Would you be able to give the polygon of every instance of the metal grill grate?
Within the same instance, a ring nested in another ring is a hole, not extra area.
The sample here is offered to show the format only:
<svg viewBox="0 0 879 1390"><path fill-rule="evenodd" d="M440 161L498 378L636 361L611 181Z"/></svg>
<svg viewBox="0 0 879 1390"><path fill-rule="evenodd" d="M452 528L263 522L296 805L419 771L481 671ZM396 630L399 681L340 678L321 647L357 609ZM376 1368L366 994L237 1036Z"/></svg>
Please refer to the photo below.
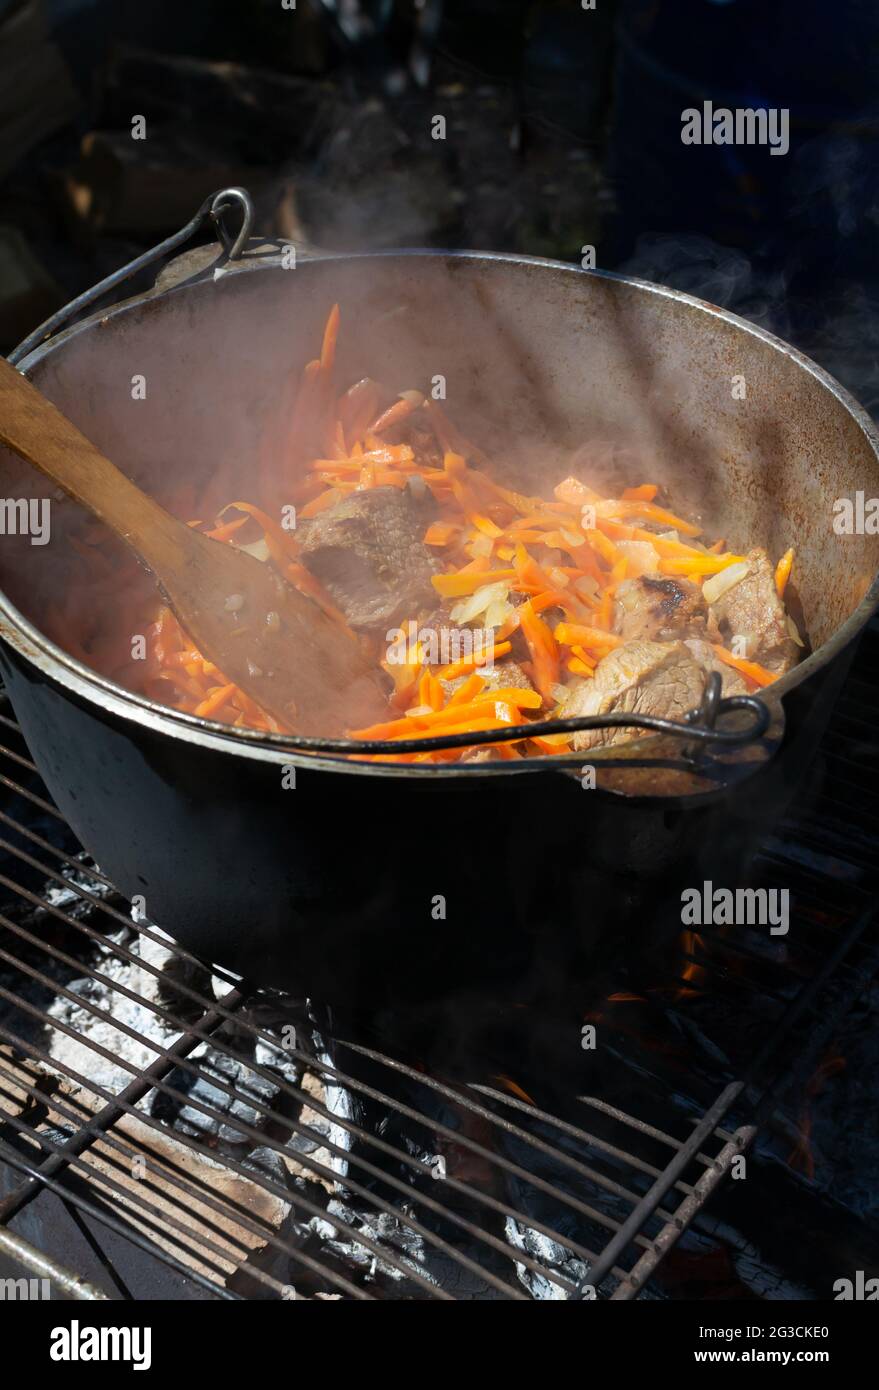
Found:
<svg viewBox="0 0 879 1390"><path fill-rule="evenodd" d="M862 692L856 677L826 749L825 799L765 848L762 870L803 883L794 965L743 934L703 931L684 961L705 974L701 991L684 989L680 977L608 1007L617 1093L571 1096L563 1114L549 1114L513 1085L430 1076L412 1059L331 1035L332 1017L221 976L146 923L133 924L128 904L82 855L41 788L12 718L2 716L9 811L0 812L0 886L0 1254L43 1274L36 1246L70 1297L131 1297L169 1277L180 1296L226 1298L574 1298L593 1286L601 1297L636 1297L753 1137L768 1083L787 1066L785 1047L807 1054L799 1028L814 1016L828 981L850 976L853 989L870 956L871 893L861 840L846 833L846 813L867 840L879 824L879 804L865 802L852 762ZM748 1065L724 1052L724 1011L747 1023ZM650 1049L659 1019L690 1047L686 1063ZM616 1027L626 1008L635 1009L636 1027ZM871 632L865 662L874 662L879 639Z"/></svg>

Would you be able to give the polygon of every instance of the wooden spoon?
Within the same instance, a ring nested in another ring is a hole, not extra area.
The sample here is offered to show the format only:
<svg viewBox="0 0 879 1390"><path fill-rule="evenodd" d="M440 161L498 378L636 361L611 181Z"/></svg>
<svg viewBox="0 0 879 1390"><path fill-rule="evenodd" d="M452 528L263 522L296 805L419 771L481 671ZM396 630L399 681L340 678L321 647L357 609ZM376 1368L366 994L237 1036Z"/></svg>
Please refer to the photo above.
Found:
<svg viewBox="0 0 879 1390"><path fill-rule="evenodd" d="M210 539L170 515L103 456L19 371L0 357L0 441L45 474L74 499L114 530L152 572L182 625L202 652L287 730L331 737L381 718L388 708L379 671L371 664L355 638L311 600L289 584L275 568L231 546Z"/></svg>

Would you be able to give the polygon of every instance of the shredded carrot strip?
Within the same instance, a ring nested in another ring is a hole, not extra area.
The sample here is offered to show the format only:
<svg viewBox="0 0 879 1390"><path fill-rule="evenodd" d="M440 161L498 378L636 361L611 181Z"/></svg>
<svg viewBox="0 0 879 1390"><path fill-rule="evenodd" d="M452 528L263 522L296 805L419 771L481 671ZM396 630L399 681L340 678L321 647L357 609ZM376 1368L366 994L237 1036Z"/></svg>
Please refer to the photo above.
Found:
<svg viewBox="0 0 879 1390"><path fill-rule="evenodd" d="M512 569L504 569L492 571L485 569L475 571L462 570L455 574L432 575L431 582L439 595L445 598L453 598L462 597L473 593L484 585L516 577L516 571Z"/></svg>
<svg viewBox="0 0 879 1390"><path fill-rule="evenodd" d="M775 572L775 584L779 597L783 598L790 575L794 558L794 551L792 548L787 550L778 563Z"/></svg>
<svg viewBox="0 0 879 1390"><path fill-rule="evenodd" d="M426 545L438 547L446 547L460 532L460 526L454 522L438 521L432 523L427 529L423 538Z"/></svg>
<svg viewBox="0 0 879 1390"><path fill-rule="evenodd" d="M677 558L663 557L658 564L661 573L669 575L713 575L732 565L741 561L744 557L729 555L711 555L706 553L698 556Z"/></svg>
<svg viewBox="0 0 879 1390"><path fill-rule="evenodd" d="M412 402L404 398L397 401L377 418L370 428L370 433L377 434L400 423L410 415L416 407Z"/></svg>
<svg viewBox="0 0 879 1390"><path fill-rule="evenodd" d="M623 500L653 501L659 490L657 484L644 484L637 487L627 488L623 490L621 495Z"/></svg>
<svg viewBox="0 0 879 1390"><path fill-rule="evenodd" d="M622 644L622 638L616 634L590 626L568 623L558 623L554 631L555 640L563 645L572 646L579 645L588 648L596 647L613 649Z"/></svg>
<svg viewBox="0 0 879 1390"><path fill-rule="evenodd" d="M461 686L453 693L448 702L448 708L464 704L469 704L484 692L486 685L485 678L475 672L465 679Z"/></svg>
<svg viewBox="0 0 879 1390"><path fill-rule="evenodd" d="M439 671L439 678L448 681L452 680L462 675L467 674L486 664L500 659L511 651L511 643L507 641L496 642L490 653L480 653L448 665Z"/></svg>
<svg viewBox="0 0 879 1390"><path fill-rule="evenodd" d="M340 321L340 310L338 304L334 304L327 320L323 340L320 361L320 369L322 377L328 380L331 376L334 364L336 347Z"/></svg>
<svg viewBox="0 0 879 1390"><path fill-rule="evenodd" d="M734 668L757 685L762 687L771 684L777 679L776 675L758 663L736 657L723 646L716 644L712 644L712 648L720 660Z"/></svg>
<svg viewBox="0 0 879 1390"><path fill-rule="evenodd" d="M477 703L490 700L499 700L513 705L520 709L540 709L542 702L539 693L523 687L500 687L489 689L473 697Z"/></svg>
<svg viewBox="0 0 879 1390"><path fill-rule="evenodd" d="M407 716L402 719L374 725L352 732L352 737L360 739L384 739L425 737L442 732L456 732L459 725L468 725L467 732L477 722L481 727L501 727L505 724L517 722L515 707L496 700L494 717L488 714L486 702L471 702L467 704L451 706L441 711Z"/></svg>
<svg viewBox="0 0 879 1390"><path fill-rule="evenodd" d="M552 633L545 621L534 610L529 599L519 609L521 630L527 643L531 656L535 684L546 702L551 704L555 697L554 693L559 674L559 657L558 648Z"/></svg>
<svg viewBox="0 0 879 1390"><path fill-rule="evenodd" d="M216 713L237 693L238 687L230 683L217 689L195 709L195 714L205 718L210 718Z"/></svg>

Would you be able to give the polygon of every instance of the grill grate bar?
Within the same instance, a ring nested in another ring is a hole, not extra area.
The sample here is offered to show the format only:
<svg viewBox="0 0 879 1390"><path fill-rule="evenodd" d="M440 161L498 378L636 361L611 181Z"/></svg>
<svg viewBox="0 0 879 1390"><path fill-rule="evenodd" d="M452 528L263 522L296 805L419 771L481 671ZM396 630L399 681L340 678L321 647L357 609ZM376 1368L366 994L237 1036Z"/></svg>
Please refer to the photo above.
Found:
<svg viewBox="0 0 879 1390"><path fill-rule="evenodd" d="M0 774L0 784L8 790L29 800L47 814L51 815L62 824L66 824L55 806L7 776ZM26 834L30 833L25 827L13 821L11 822L20 833Z"/></svg>
<svg viewBox="0 0 879 1390"><path fill-rule="evenodd" d="M88 937L98 945L168 984L200 1006L223 1014L222 1002L208 999L198 991L176 979L167 979L158 968L118 942L112 940L0 873L0 882L40 909L47 912ZM127 930L132 930L132 921L103 900L81 890L79 886L0 837L0 848L4 848L62 886L77 893L95 907L104 909ZM369 1087L326 1063L321 1063L321 1071L421 1123L424 1117L406 1107L396 1099ZM601 1181L601 1176L575 1159L523 1130L518 1130L517 1137L592 1180ZM463 1104L484 1118L498 1125L498 1118L493 1112L476 1107L460 1092L448 1090L444 1093L447 1098ZM234 1021L268 1044L277 1047L277 1040L241 1015L235 1015ZM440 1133L468 1147L477 1147L470 1139L431 1120L432 1126ZM583 1142L607 1149L605 1143L587 1132L566 1126L567 1131ZM408 1074L423 1085L440 1086L424 1074L410 1069ZM296 1048L284 1048L287 1054L309 1064L311 1059ZM630 1161L642 1171L655 1177L655 1170L631 1156ZM167 949L167 943L157 935L145 933L151 939ZM31 941L45 951L50 950L41 939L30 937ZM21 936L28 935L23 928L4 919ZM372 1052L373 1059L388 1065L388 1059ZM546 1120L561 1128L561 1122L547 1114ZM151 1002L140 997L139 1001L154 1009ZM637 1194L629 1193L631 1200L637 1200ZM554 1190L552 1196L563 1196Z"/></svg>
<svg viewBox="0 0 879 1390"><path fill-rule="evenodd" d="M639 1158L615 1147L602 1138L578 1127L569 1124L534 1106L527 1106L505 1093L495 1092L497 1097L513 1107L519 1107L530 1116L545 1119L573 1137L599 1149L608 1156L623 1160L645 1175L656 1177L660 1171ZM385 1056L363 1045L340 1039L339 1044L383 1064L455 1101L458 1096L457 1092L435 1078L419 1072L398 1059ZM478 1116L492 1120L510 1134L518 1138L525 1139L555 1157L555 1152L533 1136L486 1108L470 1102L470 1109ZM621 1115L637 1130L638 1122ZM474 1083L470 1088L479 1091L486 1088ZM678 1141L670 1141L678 1146Z"/></svg>
<svg viewBox="0 0 879 1390"><path fill-rule="evenodd" d="M0 1037L4 1037L15 1047L27 1050L33 1057L63 1074L95 1095L120 1108L160 1134L167 1136L169 1132L163 1124L109 1091L43 1050L0 1025ZM326 1222L355 1243L362 1244L369 1251L425 1287L426 1291L437 1297L444 1296L390 1252L362 1233L355 1236L349 1227L297 1192L296 1199L297 1206ZM290 1192L272 1179L242 1165L227 1155L223 1155L223 1163L274 1195L291 1200ZM206 1146L200 1144L184 1132L175 1130L172 1135L176 1141L213 1162L217 1162L217 1155ZM186 1102L209 1114L208 1108L190 1097L182 1097ZM272 1142L262 1135L258 1135L260 1146L273 1147ZM477 1267L480 1277L488 1277L483 1267ZM36 1181L43 1181L43 1175L36 1169ZM159 1089L170 1090L171 1095L182 1095L160 1085Z"/></svg>
<svg viewBox="0 0 879 1390"><path fill-rule="evenodd" d="M596 1264L590 1271L590 1280L596 1287L603 1281L614 1264L644 1225L674 1182L675 1177L683 1173L702 1144L728 1112L744 1088L743 1082L735 1082L727 1086L694 1129L690 1137L671 1160L666 1170L656 1181L605 1248Z"/></svg>
<svg viewBox="0 0 879 1390"><path fill-rule="evenodd" d="M228 1301L240 1301L238 1295L215 1284L199 1272L184 1264L169 1252L158 1247L141 1233L104 1210L97 1204L70 1189L30 1164L4 1139L0 1137L0 1157L11 1168L52 1192L64 1202L69 1204L133 1244L143 1252L160 1260L174 1270Z"/></svg>
<svg viewBox="0 0 879 1390"><path fill-rule="evenodd" d="M198 1182L179 1172L166 1157L160 1165L152 1152L135 1143L127 1134L125 1142L111 1132L100 1135L100 1142L117 1151L124 1159L141 1158L147 1169L219 1215L228 1217L281 1252L289 1255L314 1273L326 1278L333 1278L344 1291L360 1291L341 1276L337 1276L277 1233L269 1222L256 1218L244 1210L240 1204L227 1197L222 1202L207 1184ZM68 1100L53 1094L50 1107L80 1126L91 1114L81 1103L78 1109ZM45 1103L46 1097L43 1091L0 1065L0 1074L34 1099ZM142 1124L146 1122L140 1111L131 1111ZM288 1196L292 1205L296 1195L291 1192ZM124 1170L124 1163L120 1161L114 1165ZM102 1152L103 1161L109 1161Z"/></svg>
<svg viewBox="0 0 879 1390"><path fill-rule="evenodd" d="M698 934L710 947L710 955L682 952L682 958L705 971L712 981L711 990L727 1008L733 1004L748 1018L757 1017L756 998L773 1009L760 1011L759 1022L766 1026L766 1038L730 1082L708 1107L700 1104L691 1088L687 1090L699 1117L685 1142L593 1096L576 1097L582 1104L640 1137L663 1145L670 1156L664 1168L642 1158L646 1146L631 1154L589 1131L490 1086L471 1082L461 1088L438 1081L433 1076L363 1045L330 1038L333 1049L349 1048L391 1074L403 1077L490 1124L494 1132L515 1137L630 1206L629 1214L618 1221L507 1159L466 1134L442 1123L334 1066L293 1047L281 1046L278 1037L249 1016L247 986L181 948L158 929L132 922L114 901L90 892L87 883L95 884L98 892L118 892L104 875L0 811L0 820L17 838L23 836L42 853L77 875L74 882L22 849L0 838L0 848L73 895L90 910L103 913L120 929L108 936L2 874L0 882L26 903L88 939L106 957L127 963L161 981L166 1004L168 988L198 1007L203 1015L194 1023L175 1014L173 1003L167 1007L62 950L0 914L0 922L29 947L27 962L0 949L0 959L75 1004L77 1008L140 1043L157 1057L147 1071L120 1056L55 1017L52 1026L134 1076L116 1095L40 1048L0 1026L0 1035L53 1071L72 1079L105 1105L93 1115L79 1099L82 1113L53 1096L49 1108L82 1125L66 1145L22 1120L12 1122L23 1142L36 1144L45 1157L41 1168L32 1168L3 1140L2 1155L11 1148L16 1170L25 1172L27 1181L13 1196L13 1206L44 1187L57 1190L73 1209L76 1195L67 1193L56 1175L61 1170L95 1183L95 1188L118 1198L128 1222L138 1221L157 1231L165 1217L155 1203L155 1184L140 1187L136 1198L116 1180L137 1147L124 1131L110 1132L126 1114L158 1135L245 1178L247 1182L299 1207L342 1235L345 1244L355 1244L422 1289L429 1298L452 1299L452 1295L420 1276L419 1266L402 1261L384 1233L378 1241L347 1221L363 1219L361 1210L348 1200L353 1193L418 1235L508 1299L526 1300L528 1295L424 1229L409 1213L410 1204L417 1201L475 1237L486 1249L553 1282L565 1295L583 1292L565 1275L526 1255L522 1249L499 1241L473 1223L456 1218L456 1214L357 1152L350 1152L318 1132L294 1121L252 1090L250 1080L270 1079L275 1092L296 1099L362 1144L370 1145L374 1154L389 1156L412 1172L432 1174L423 1159L403 1151L338 1114L287 1079L238 1054L217 1032L230 1022L237 1031L304 1065L323 1084L336 1084L448 1139L513 1177L545 1191L557 1201L613 1233L598 1256L593 1253L467 1183L448 1176L441 1186L444 1191L457 1192L482 1203L483 1208L512 1218L583 1257L592 1266L587 1278L596 1287L611 1275L619 1282L614 1299L633 1298L724 1176L733 1153L740 1152L745 1133L753 1137L754 1126L746 1126L733 1133L720 1127L724 1116L745 1097L747 1086L757 1087L757 1074L770 1064L779 1065L780 1046L786 1035L815 1005L819 989L842 964L866 927L866 917L853 924L851 904L867 906L871 897L859 877L864 871L853 846L851 856L837 850L835 837L821 834L820 821L797 820L793 844L769 839L758 860L769 872L768 882L777 881L779 869L787 878L793 873L809 900L801 917L800 939L793 964L716 934L724 929L698 928ZM214 1255L235 1264L210 1233L252 1254L242 1230L278 1250L289 1244L267 1221L242 1212L240 1205L211 1187L208 1171L202 1188L162 1155L162 1163L150 1159L149 1172L174 1188L175 1233L171 1243L184 1254L201 1253L202 1267L217 1270L208 1257ZM212 1149L138 1108L152 1089L159 1091L264 1147L291 1156L300 1168L328 1180L343 1217L338 1219L274 1179ZM321 1147L393 1189L398 1206L377 1198L375 1193L298 1150L294 1152L242 1119L172 1085L167 1074L177 1067L256 1112L259 1121L270 1120L277 1135L280 1121L284 1135L320 1136ZM39 950L45 959L90 977L107 989L147 1009L180 1037L170 1047L115 1018L115 1005L103 1009L29 963L30 949ZM126 947L124 935L135 931L180 959L188 961L233 985L229 992L216 1001ZM585 1144L606 1160L626 1165L634 1180L631 1188L523 1128L536 1120L553 1126L558 1134ZM196 1272L145 1236L139 1226L121 1221L119 1233L130 1240L141 1239L152 1255L193 1278ZM241 1225L238 1242L208 1218L204 1230L193 1227L188 1197L219 1217L228 1217L231 1210ZM826 746L832 762L836 793L857 764L847 753L844 732L841 755L837 751L840 740L832 735ZM0 773L0 783L64 824L63 817L36 793ZM699 1030L698 1016L689 1019L673 998L667 1003L656 998L649 1001L678 1023ZM251 1073L247 1080L237 1071L234 1085L213 1068L214 1048L221 1059L231 1059ZM14 750L0 745L0 755L30 773L37 773L34 763ZM0 988L0 995L39 1020L41 1011L13 992ZM760 968L756 980L741 975L727 963L731 960L754 961ZM340 1288L340 1276L317 1261L310 1261L311 1271ZM196 1060L187 1056L205 1042L211 1046L212 1057ZM286 1288L269 1274L259 1282L272 1293ZM370 1299L371 1294L343 1279L351 1296ZM227 1298L238 1295L207 1279L205 1286ZM710 1137L725 1145L713 1159L706 1151ZM0 714L0 724L17 736L20 732L14 721ZM28 1085L26 1093L46 1104L46 1091ZM666 1200L673 1191L681 1197L674 1211L667 1210ZM260 1280L261 1272L245 1263L242 1270ZM623 1268L622 1257L633 1252L632 1268ZM692 1182L687 1180L696 1164L703 1170ZM294 1247L283 1252L295 1259L303 1253ZM178 1044L184 1054L168 1060ZM775 1022L768 1016L777 1007L781 1016ZM653 1083L670 1084L657 1072ZM475 1093L489 1102L484 1106L472 1098ZM276 995L282 1015L287 1003ZM100 1171L98 1163L110 1166L110 1174ZM827 921L819 920L822 907L826 909ZM210 1020L211 1031L205 1034L205 1021ZM159 1196L167 1201L167 1193L160 1187ZM503 1115L488 1106L506 1108ZM844 892L845 904L840 906L839 893ZM12 1074L20 1091L23 1083ZM262 990L263 1000L274 997ZM235 1001L234 1013L226 1005ZM654 1075L652 1066L643 1075Z"/></svg>
<svg viewBox="0 0 879 1390"><path fill-rule="evenodd" d="M184 1060L185 1052L197 1046L197 1040L184 1034L149 1068L137 1072L131 1083L116 1097L109 1093L104 1094L109 1103L94 1119L71 1140L70 1152L78 1153L95 1141L100 1132L114 1123L120 1112L118 1108L122 1103L137 1104L154 1086L162 1084L161 1077ZM35 1194L35 1188L27 1186L6 1198L0 1205L0 1223L9 1221ZM0 985L0 996L41 1020L43 1016L40 1010ZM112 1052L89 1040L91 1050L102 1053L111 1061L118 1061ZM75 1038L82 1036L56 1019L56 1027ZM204 1021L206 1027L219 1025L219 1018L207 1016ZM42 1059L53 1062L48 1053L41 1053ZM52 987L54 983L45 976L41 979ZM0 1024L0 1036L7 1032ZM51 1172L61 1164L52 1163ZM17 962L19 968L31 969ZM32 1051L37 1054L38 1048L32 1047Z"/></svg>
<svg viewBox="0 0 879 1390"><path fill-rule="evenodd" d="M618 1224L590 1205L582 1202L532 1174L520 1166L472 1141L472 1150L517 1177L610 1229L615 1230ZM51 986L59 994L69 999L96 1017L104 1018L115 1028L155 1051L159 1056L166 1055L165 1050L103 1009L82 998L69 989L0 949L0 956L39 982ZM177 1064L230 1095L261 1108L263 1115L279 1122L294 1132L310 1137L308 1129L260 1102L260 1098L231 1085L222 1078L204 1072L187 1059L178 1056ZM448 1176L445 1180L449 1187L471 1197L500 1213L527 1222L551 1238L561 1240L557 1232L538 1223L512 1208ZM282 1087L293 1098L307 1104L333 1122L338 1122L334 1114L299 1088L270 1074L256 1063L247 1062L248 1069ZM345 1129L418 1172L423 1173L425 1167L418 1160L347 1121ZM100 972L93 970L91 977L107 984L112 989L166 1017L172 1017L168 1012L129 988L111 980ZM44 943L0 913L0 922L52 956L74 966L78 965L73 958ZM391 1179L359 1156L351 1154L327 1140L323 1144L341 1157L358 1163L375 1176L383 1177L409 1196L412 1192L400 1179ZM573 1251L590 1260L595 1256L588 1248L570 1245ZM198 1041L209 1039L195 1025L186 1030ZM445 1136L459 1142L458 1132L442 1125ZM421 1202L444 1213L444 1208L421 1196ZM57 1024L77 1038L83 1036L63 1025ZM594 1172L585 1165L579 1165L584 1174ZM629 1201L638 1201L637 1194L628 1192ZM328 1172L322 1166L314 1165L322 1174ZM137 1071L126 1063L121 1063L128 1069ZM417 1117L420 1122L425 1123L423 1115ZM211 1042L216 1046L218 1040L211 1038ZM105 1051L95 1046L94 1051ZM304 1166L313 1166L304 1160ZM596 1181L602 1176L595 1173Z"/></svg>
<svg viewBox="0 0 879 1390"><path fill-rule="evenodd" d="M82 1172L98 1191L105 1189L120 1198L123 1206L127 1203L141 1213L140 1220L150 1229L167 1237L169 1231L178 1231L189 1237L190 1241L176 1242L182 1252L197 1256L201 1263L209 1265L207 1252L232 1264L234 1255L207 1236L195 1232L194 1227L167 1212L154 1209L146 1198L124 1186L79 1157L67 1155L63 1146L17 1117L7 1117L7 1122L20 1134L36 1143L40 1150L48 1156L60 1156L69 1169ZM283 1297L285 1286L259 1268L253 1268L248 1273ZM247 1254L247 1248L243 1247L237 1252L239 1260ZM201 1243L202 1249L190 1243L193 1236ZM222 1265L211 1266L222 1273ZM221 1287L217 1281L210 1280L214 1287Z"/></svg>
<svg viewBox="0 0 879 1390"><path fill-rule="evenodd" d="M411 1201L417 1201L459 1227L515 1264L524 1264L564 1288L575 1289L568 1279L508 1245L443 1205L414 1190L397 1177L376 1167L363 1158L349 1153L325 1138L322 1144L349 1161L354 1160L374 1176L399 1190ZM286 1151L284 1144L264 1134L240 1119L232 1120L204 1102L171 1086L157 1075L146 1072L144 1076L150 1076L150 1084L144 1088L144 1092L155 1088L214 1119L218 1119L261 1146L273 1149L283 1155ZM407 1224L425 1240L461 1265L509 1296L523 1297L504 1281L495 1276L430 1230L412 1216L407 1216ZM481 1196L485 1203L533 1228L538 1229L591 1263L594 1253L527 1216L474 1189L447 1178L448 1183L455 1182L467 1196ZM111 1093L91 1082L87 1078L31 1044L29 1051L52 1067L59 1067L74 1080L113 1102ZM393 1205L365 1188L348 1174L345 1178L345 1186L389 1216L399 1215ZM432 1286L401 1263L394 1261L372 1238L361 1235L352 1238L407 1273L429 1290ZM339 1175L309 1155L297 1154L297 1161L334 1183ZM183 1066L206 1079L213 1087L230 1090L218 1076L201 1072L183 1057L175 1056L167 1066ZM90 1049L139 1076L137 1068L93 1040L85 1040ZM299 1204L350 1236L350 1230L300 1197ZM39 1010L0 986L0 995L38 1017ZM263 1105L262 1112L307 1135L310 1131ZM56 1018L54 1026L74 1039L83 1040L83 1035ZM28 974L44 983L52 984L63 993L69 993L30 967L21 966ZM90 1005L90 1011L110 1019L113 1027L130 1032L125 1026L104 1011ZM21 1047L24 1040L10 1033L0 1024L0 1034ZM521 1169L524 1179L534 1185L540 1185L541 1180ZM170 1052L153 1043L148 1043L164 1059L170 1057ZM592 1210L573 1200L573 1204L583 1208L585 1214L592 1215ZM241 1098L252 1103L253 1097L244 1094ZM608 1218L603 1218L603 1223L615 1228ZM145 1119L143 1112L137 1111L138 1118ZM198 1040L188 1040L194 1047ZM547 1185L554 1197L556 1191ZM64 1152L73 1152L69 1145Z"/></svg>

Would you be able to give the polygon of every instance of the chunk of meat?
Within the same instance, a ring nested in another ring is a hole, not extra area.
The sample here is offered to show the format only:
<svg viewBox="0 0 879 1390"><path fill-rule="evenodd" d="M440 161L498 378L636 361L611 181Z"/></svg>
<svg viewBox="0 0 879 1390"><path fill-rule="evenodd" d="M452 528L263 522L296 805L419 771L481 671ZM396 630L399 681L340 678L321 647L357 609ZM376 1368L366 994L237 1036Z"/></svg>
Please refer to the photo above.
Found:
<svg viewBox="0 0 879 1390"><path fill-rule="evenodd" d="M657 575L642 575L619 584L616 596L616 631L627 641L642 639L661 642L690 637L704 638L708 630L708 608L700 588L686 580Z"/></svg>
<svg viewBox="0 0 879 1390"><path fill-rule="evenodd" d="M634 641L621 646L599 662L592 677L581 680L571 690L559 712L559 717L569 717L632 712L679 720L701 703L707 675L683 642L660 643L645 641ZM577 751L619 743L639 734L638 728L623 727L581 731L573 735L572 744Z"/></svg>
<svg viewBox="0 0 879 1390"><path fill-rule="evenodd" d="M355 629L384 631L408 618L436 598L430 580L441 566L422 539L433 509L432 498L423 503L407 489L380 487L352 493L332 507L303 523L297 531L304 563L319 579Z"/></svg>
<svg viewBox="0 0 879 1390"><path fill-rule="evenodd" d="M489 671L481 667L478 672L486 682L484 689L493 691L503 688L534 689L533 684L520 664L513 660L497 661ZM465 675L449 681L440 680L447 697L454 693L470 676Z"/></svg>
<svg viewBox="0 0 879 1390"><path fill-rule="evenodd" d="M721 692L723 697L749 693L749 687L743 676L735 669L719 659L708 642L696 639L685 639L686 646L706 672L718 671L722 678Z"/></svg>
<svg viewBox="0 0 879 1390"><path fill-rule="evenodd" d="M789 670L799 659L798 646L790 636L785 609L776 589L773 569L764 548L755 548L746 557L747 573L723 593L711 607L727 646L737 637L745 639L745 650L736 653L761 664L778 676Z"/></svg>

